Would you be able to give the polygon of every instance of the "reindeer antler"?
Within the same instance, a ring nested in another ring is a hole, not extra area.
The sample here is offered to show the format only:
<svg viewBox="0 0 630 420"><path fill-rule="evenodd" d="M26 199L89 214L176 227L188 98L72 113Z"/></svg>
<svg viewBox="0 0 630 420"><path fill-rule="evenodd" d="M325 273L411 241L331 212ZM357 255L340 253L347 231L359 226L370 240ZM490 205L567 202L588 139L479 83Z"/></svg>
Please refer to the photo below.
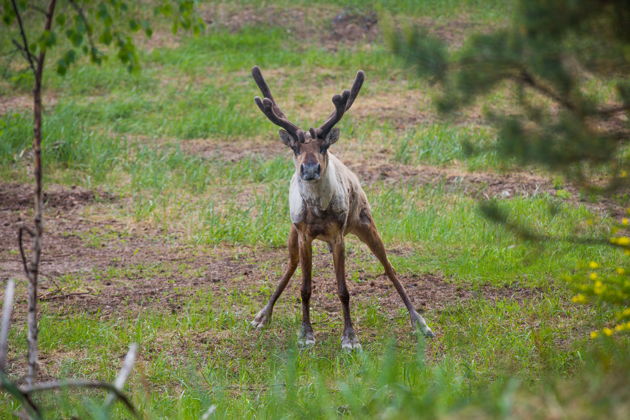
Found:
<svg viewBox="0 0 630 420"><path fill-rule="evenodd" d="M259 67L255 65L252 69L252 75L256 83L260 89L264 97L264 100L257 96L254 98L257 105L270 121L286 130L290 135L300 142L304 142L304 132L298 127L287 119L285 115L278 106L274 99L266 82L263 77Z"/></svg>
<svg viewBox="0 0 630 420"><path fill-rule="evenodd" d="M332 99L333 103L335 106L335 110L329 117L323 125L316 129L310 128L311 137L316 138L325 138L333 127L340 121L346 111L350 109L360 90L364 81L365 75L363 71L358 71L352 87L350 91L346 90L340 95L335 95Z"/></svg>

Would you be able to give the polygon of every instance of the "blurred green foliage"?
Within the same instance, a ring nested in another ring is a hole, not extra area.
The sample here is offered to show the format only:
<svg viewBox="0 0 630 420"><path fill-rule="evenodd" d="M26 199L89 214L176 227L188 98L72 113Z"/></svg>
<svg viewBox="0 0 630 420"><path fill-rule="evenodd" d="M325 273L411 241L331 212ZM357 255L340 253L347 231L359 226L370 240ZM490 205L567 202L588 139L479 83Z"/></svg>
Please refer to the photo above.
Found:
<svg viewBox="0 0 630 420"><path fill-rule="evenodd" d="M44 20L48 9L44 2L3 0L0 4L0 14L3 26L2 30L8 39L21 40L13 45L23 44L17 19L27 22L24 36L28 42L29 52L34 56L60 44L65 49L56 63L56 71L64 76L69 66L76 62L81 55L88 56L92 63L101 64L109 51L113 54L131 71L137 70L140 66L133 33L142 31L150 38L153 31L149 18L135 3L121 0L111 0L95 2L90 0L70 0L61 2L54 11L54 19L50 30L44 30L42 25L35 24L37 20ZM164 0L157 2L150 8L155 16L160 15L169 17L174 34L180 28L197 32L203 30L204 24L195 11L196 2L192 0ZM28 51L22 50L22 54L26 60ZM60 38L66 38L70 43L60 42ZM34 28L43 28L39 32Z"/></svg>
<svg viewBox="0 0 630 420"><path fill-rule="evenodd" d="M416 69L419 76L427 78L441 86L442 92L435 100L436 107L444 114L454 114L507 84L513 87L513 98L517 107L508 111L494 109L489 103L484 115L498 130L497 152L505 159L524 164L540 164L570 176L590 187L597 189L593 178L604 173L608 176L607 188L617 189L629 185L627 176L630 162L628 154L629 128L627 116L630 109L630 79L627 74L630 63L630 9L623 0L605 2L591 1L566 1L522 0L517 3L510 25L486 33L471 36L460 50L449 52L446 46L418 26L411 26L401 30L388 29L388 40L393 51ZM594 85L612 87L610 95L601 95L601 89L593 89Z"/></svg>

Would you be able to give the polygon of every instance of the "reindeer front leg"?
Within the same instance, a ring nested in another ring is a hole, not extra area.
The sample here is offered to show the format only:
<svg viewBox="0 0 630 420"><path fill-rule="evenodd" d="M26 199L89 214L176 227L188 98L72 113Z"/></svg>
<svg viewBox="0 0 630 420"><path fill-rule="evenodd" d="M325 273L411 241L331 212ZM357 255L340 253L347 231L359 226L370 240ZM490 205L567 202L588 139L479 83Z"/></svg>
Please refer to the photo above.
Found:
<svg viewBox="0 0 630 420"><path fill-rule="evenodd" d="M273 308L277 300L283 292L296 269L298 264L299 253L298 246L298 234L296 228L292 225L288 240L289 260L287 268L276 289L265 306L255 317L251 324L254 327L260 329L270 322Z"/></svg>
<svg viewBox="0 0 630 420"><path fill-rule="evenodd" d="M303 317L301 329L299 335L298 344L301 346L311 346L315 344L315 341L310 319L310 301L312 289L312 238L307 237L304 235L300 235L299 244L300 260L303 278L303 282L301 292Z"/></svg>
<svg viewBox="0 0 630 420"><path fill-rule="evenodd" d="M342 235L332 244L333 254L333 258L339 298L342 304L344 323L344 329L341 342L343 350L362 349L354 330L351 319L349 303L350 297L346 284L345 273L345 246L343 236Z"/></svg>

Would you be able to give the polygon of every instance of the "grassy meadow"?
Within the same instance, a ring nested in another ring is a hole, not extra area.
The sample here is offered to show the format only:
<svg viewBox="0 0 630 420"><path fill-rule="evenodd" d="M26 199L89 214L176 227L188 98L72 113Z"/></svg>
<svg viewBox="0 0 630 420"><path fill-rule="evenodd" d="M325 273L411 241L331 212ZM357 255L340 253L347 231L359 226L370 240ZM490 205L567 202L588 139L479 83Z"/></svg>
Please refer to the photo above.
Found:
<svg viewBox="0 0 630 420"><path fill-rule="evenodd" d="M484 104L476 104L451 120L441 120L430 104L436 88L417 77L385 48L377 21L384 10L399 19L416 21L457 49L470 34L506 24L511 2L459 0L359 0L277 1L244 0L200 4L207 27L203 35L174 34L158 20L152 39L137 38L143 70L131 74L112 58L99 67L82 60L62 76L54 73L54 51L45 80L44 158L47 199L42 275L40 341L42 378L73 377L113 380L130 343L140 344L139 359L125 389L146 419L224 418L626 418L630 414L628 337L589 339L589 332L606 326L611 309L571 303L573 293L562 277L593 261L610 268L624 255L605 245L587 245L561 241L527 242L484 218L478 209L480 199L494 198L518 222L555 237L577 236L588 239L607 238L615 218L558 177L530 167L510 172L491 149L469 157L461 142L491 147L496 134L481 116ZM270 327L258 332L248 325L274 289L287 261L286 238L289 231L288 186L293 171L292 154L278 139L277 130L254 105L253 96L260 95L249 70L259 64L279 104L293 122L307 128L320 123L332 110L331 96L350 87L357 69L365 70L366 81L357 100L339 125L342 137L330 150L359 175L392 261L412 299L437 336L429 341L412 334L406 311L379 264L362 243L347 237L347 274L353 319L364 351L341 352L342 317L330 257L324 243L315 245L312 314L317 345L306 350L296 347L301 317L299 269L275 309ZM22 278L14 226L32 216L30 205L32 116L29 106L29 76L17 55L1 64L0 77L0 280ZM98 418L99 392L79 392L38 395L50 418ZM19 378L26 371L25 284L21 279L10 339L9 373ZM512 106L510 89L502 87L491 97L491 106L504 110ZM2 395L0 418L9 418L19 405ZM122 406L115 407L114 418L128 418Z"/></svg>

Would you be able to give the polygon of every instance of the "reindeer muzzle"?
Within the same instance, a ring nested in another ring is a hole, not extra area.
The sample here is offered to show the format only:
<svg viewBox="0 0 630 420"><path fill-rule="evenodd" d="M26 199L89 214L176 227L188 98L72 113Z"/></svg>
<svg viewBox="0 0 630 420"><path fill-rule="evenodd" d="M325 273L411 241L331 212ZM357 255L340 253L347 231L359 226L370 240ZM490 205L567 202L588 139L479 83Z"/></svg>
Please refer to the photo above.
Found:
<svg viewBox="0 0 630 420"><path fill-rule="evenodd" d="M321 165L318 163L303 163L300 167L300 171L301 179L305 181L312 181L320 179L321 171Z"/></svg>

